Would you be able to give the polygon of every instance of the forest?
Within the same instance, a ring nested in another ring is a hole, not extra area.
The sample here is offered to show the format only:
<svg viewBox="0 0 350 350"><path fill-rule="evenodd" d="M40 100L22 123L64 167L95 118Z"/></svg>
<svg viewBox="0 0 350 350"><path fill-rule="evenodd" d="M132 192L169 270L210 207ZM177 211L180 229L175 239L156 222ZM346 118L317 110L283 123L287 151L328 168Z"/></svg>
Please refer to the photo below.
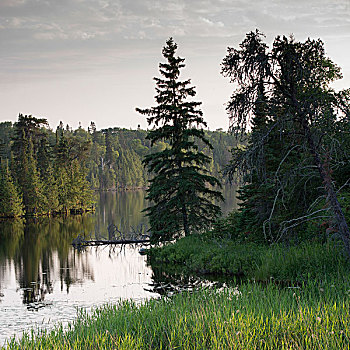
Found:
<svg viewBox="0 0 350 350"><path fill-rule="evenodd" d="M135 130L115 127L106 129L98 130L92 121L87 131L80 127L74 130L68 125L60 123L55 130L51 129L46 120L27 115L19 114L17 123L5 122L0 122L0 154L1 160L0 193L0 217L40 216L49 214L82 212L92 209L94 204L94 191L99 190L121 190L142 188L146 187L150 177L142 162L145 155L158 152L167 149L170 145L165 141L161 141L152 147L150 140L146 139L147 131L139 128ZM231 150L236 144L236 138L232 135L221 130L215 131L205 131L207 137L213 145L212 149L203 143L199 143L198 147L212 159L208 167L209 172L221 178L223 170L231 157Z"/></svg>
<svg viewBox="0 0 350 350"><path fill-rule="evenodd" d="M350 89L335 91L331 83L342 78L341 69L326 55L323 41L310 39L300 42L292 36L277 36L270 48L266 43L264 35L258 30L248 33L238 47L229 47L221 65L221 73L232 85L232 93L226 108L231 124L229 133L205 131L206 123L190 79L180 80L180 70L185 67L184 59L176 55L177 45L170 37L161 51L165 60L159 64L160 77L156 77L156 106L135 109L147 118L149 131L114 128L98 131L94 123L85 131L60 124L54 132L49 129L46 120L21 115L14 125L8 122L0 124L2 144L1 185L2 216L37 215L49 212L82 211L92 206L94 190L147 188L148 207L144 210L150 222L150 248L143 251L152 270L154 281L164 281L168 287L184 281L195 281L190 289L138 304L132 301L101 307L94 314L82 313L67 331L63 328L25 336L18 342L13 338L8 348L77 348L176 349L350 349L350 279ZM239 208L222 218L218 203L221 199L220 182L227 180L238 183ZM209 283L225 281L218 289Z"/></svg>

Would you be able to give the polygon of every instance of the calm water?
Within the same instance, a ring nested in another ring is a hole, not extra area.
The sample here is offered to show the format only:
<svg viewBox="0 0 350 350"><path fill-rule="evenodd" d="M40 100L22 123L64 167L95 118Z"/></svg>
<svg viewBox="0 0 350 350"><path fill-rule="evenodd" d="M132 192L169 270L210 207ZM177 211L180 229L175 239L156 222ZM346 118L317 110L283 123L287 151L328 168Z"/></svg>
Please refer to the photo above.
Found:
<svg viewBox="0 0 350 350"><path fill-rule="evenodd" d="M11 335L19 335L25 330L35 327L45 328L51 327L58 322L66 323L76 318L77 308L88 308L95 307L107 302L114 302L120 299L132 299L139 301L162 294L150 267L146 266L145 257L138 254L139 246L89 248L81 253L71 247L72 240L79 234L84 234L93 238L108 238L107 226L111 224L117 225L122 232L129 232L131 227L135 228L148 224L141 211L145 206L144 191L134 192L106 192L98 195L96 213L62 218L44 218L32 221L0 222L0 347ZM227 199L223 207L224 213L236 206L232 189L224 191Z"/></svg>

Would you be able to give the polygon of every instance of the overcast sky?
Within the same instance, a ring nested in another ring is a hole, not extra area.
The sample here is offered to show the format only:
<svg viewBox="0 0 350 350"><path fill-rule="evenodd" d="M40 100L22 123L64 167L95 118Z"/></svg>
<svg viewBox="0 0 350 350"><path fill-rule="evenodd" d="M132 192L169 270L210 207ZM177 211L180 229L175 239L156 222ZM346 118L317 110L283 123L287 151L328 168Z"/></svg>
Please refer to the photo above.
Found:
<svg viewBox="0 0 350 350"><path fill-rule="evenodd" d="M60 120L76 128L79 122L86 128L93 119L98 129L115 126L136 128L139 123L144 128L148 127L145 117L135 112L135 107L145 108L154 105L154 84L153 77L158 75L158 65L162 60L161 50L167 38L172 35L179 46L178 54L186 59L186 65L182 77L191 79L197 90L196 99L203 102L202 109L210 129L229 128L224 104L229 98L232 87L220 74L220 65L228 46L237 46L243 39L246 33L257 28L265 34L267 42L271 43L276 35L294 34L297 40L304 41L307 37L323 39L329 57L342 68L344 79L336 84L336 88L350 88L350 0L259 0L253 1L233 0L57 0L0 0L0 121L10 120L15 121L19 113L28 114L47 118L52 128L56 128Z"/></svg>

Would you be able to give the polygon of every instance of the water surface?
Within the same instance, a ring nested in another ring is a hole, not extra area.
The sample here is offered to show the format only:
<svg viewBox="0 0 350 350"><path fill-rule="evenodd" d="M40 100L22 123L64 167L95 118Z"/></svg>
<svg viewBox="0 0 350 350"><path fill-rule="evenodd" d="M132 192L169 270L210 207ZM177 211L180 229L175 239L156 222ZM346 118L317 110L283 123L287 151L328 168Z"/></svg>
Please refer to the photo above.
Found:
<svg viewBox="0 0 350 350"><path fill-rule="evenodd" d="M6 221L0 222L0 345L4 344L5 340L14 335L20 335L23 331L36 327L44 328L51 327L58 322L66 323L76 318L77 308L91 309L107 302L115 302L121 299L132 299L139 301L163 294L154 278L151 268L146 265L145 257L137 253L140 247L130 246L119 246L91 247L81 252L74 250L71 244L74 238L79 234L98 239L108 238L108 228L110 224L116 225L123 233L147 225L147 220L141 212L146 204L143 191L130 191L128 192L105 192L98 194L96 212L83 215L32 220ZM236 205L232 191L225 192L227 200L222 208L224 213Z"/></svg>

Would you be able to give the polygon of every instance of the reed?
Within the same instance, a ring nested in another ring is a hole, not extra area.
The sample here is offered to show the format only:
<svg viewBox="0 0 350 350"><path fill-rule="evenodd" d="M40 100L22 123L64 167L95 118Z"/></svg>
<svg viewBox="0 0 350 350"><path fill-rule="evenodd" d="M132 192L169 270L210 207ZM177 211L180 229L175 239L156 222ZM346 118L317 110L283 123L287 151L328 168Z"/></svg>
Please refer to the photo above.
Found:
<svg viewBox="0 0 350 350"><path fill-rule="evenodd" d="M139 306L130 301L122 301L115 305L107 305L90 313L80 312L76 320L66 329L59 327L52 331L34 332L24 335L20 341L13 339L7 345L7 349L226 349L348 349L350 345L350 300L348 294L350 290L350 283L339 279L325 283L310 281L299 288L281 288L271 282L265 285L251 281L234 288L229 288L200 290L193 293L181 293L170 298L152 299Z"/></svg>
<svg viewBox="0 0 350 350"><path fill-rule="evenodd" d="M321 279L327 277L335 277L350 273L350 265L343 251L342 244L336 241L318 242L303 242L297 245L274 244L269 246L255 243L240 243L230 240L212 238L205 235L194 235L180 239L175 243L159 248L155 248L150 251L148 259L153 269L163 269L172 273L192 275L208 274L221 275L235 275L249 279L266 280L272 278L282 281L297 281L302 282L310 278Z"/></svg>

